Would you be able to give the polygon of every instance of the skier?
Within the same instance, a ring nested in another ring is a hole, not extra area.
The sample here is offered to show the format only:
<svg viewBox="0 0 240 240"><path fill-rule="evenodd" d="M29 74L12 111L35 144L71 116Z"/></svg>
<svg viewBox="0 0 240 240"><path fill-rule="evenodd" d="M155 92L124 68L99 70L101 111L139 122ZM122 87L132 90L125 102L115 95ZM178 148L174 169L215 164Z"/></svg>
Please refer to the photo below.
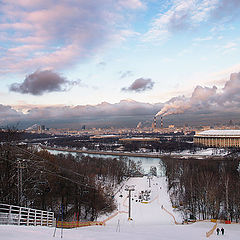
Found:
<svg viewBox="0 0 240 240"><path fill-rule="evenodd" d="M222 235L224 235L224 228L221 228Z"/></svg>
<svg viewBox="0 0 240 240"><path fill-rule="evenodd" d="M218 228L216 229L217 235L219 235L220 229Z"/></svg>

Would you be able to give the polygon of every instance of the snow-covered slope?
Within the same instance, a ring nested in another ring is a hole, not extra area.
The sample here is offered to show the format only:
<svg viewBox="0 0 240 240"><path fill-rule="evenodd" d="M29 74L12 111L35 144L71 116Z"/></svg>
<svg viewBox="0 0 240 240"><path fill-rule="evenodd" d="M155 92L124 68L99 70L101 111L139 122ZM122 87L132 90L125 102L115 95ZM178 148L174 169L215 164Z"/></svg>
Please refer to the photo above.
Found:
<svg viewBox="0 0 240 240"><path fill-rule="evenodd" d="M202 222L185 225L175 225L172 217L161 208L162 206L175 216L176 220L181 222L181 217L173 211L167 191L167 185L165 177L158 178L154 177L150 183L151 187L149 187L149 181L146 176L142 178L133 178L129 179L126 185L130 186L134 185L135 191L132 192L131 206L132 206L131 216L133 220L128 221L128 214L126 213L119 214L110 220L106 222L106 226L95 226L72 229L63 229L63 239L68 240L77 240L81 239L88 240L146 240L201 240L206 239L206 232L210 230L214 225L214 223L208 222ZM57 229L55 238L54 236L53 238L54 228L42 227L8 226L0 225L0 240L46 240L61 239L61 229ZM220 239L239 240L240 224L224 225L218 225L225 228L226 235L217 237L215 233L208 239ZM116 200L120 211L127 212L129 199L127 197L128 194L124 186L120 192L116 195ZM144 198L143 203L139 202L139 197L143 191ZM151 191L147 198L145 193ZM105 215L101 220L106 219Z"/></svg>
<svg viewBox="0 0 240 240"><path fill-rule="evenodd" d="M174 220L173 217L163 210L162 206L173 214L175 215L177 221L181 221L181 217L177 214L173 212L172 206L167 191L167 187L166 178L164 177L159 178L155 177L152 178L149 184L149 180L146 176L142 178L130 178L125 185L130 186L134 186L134 190L131 194L131 213L132 223L136 225L141 224L143 225L174 224ZM119 211L128 211L129 200L128 196L128 192L124 186L121 191L116 195L116 199L118 206ZM128 222L128 214L124 213L118 215L118 216L107 222L107 224L114 224L117 222L124 223Z"/></svg>

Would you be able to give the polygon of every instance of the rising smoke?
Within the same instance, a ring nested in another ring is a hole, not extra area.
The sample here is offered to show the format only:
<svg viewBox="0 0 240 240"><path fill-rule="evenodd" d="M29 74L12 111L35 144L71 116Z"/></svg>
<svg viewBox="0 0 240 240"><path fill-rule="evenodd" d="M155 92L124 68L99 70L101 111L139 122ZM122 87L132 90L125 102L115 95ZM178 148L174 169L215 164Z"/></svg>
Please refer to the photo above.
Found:
<svg viewBox="0 0 240 240"><path fill-rule="evenodd" d="M225 107L228 111L234 108L240 104L240 73L232 73L230 78L225 84L225 86L221 89L219 89L215 86L211 87L205 87L197 86L194 90L190 98L183 96L174 97L164 105L164 107L155 116L165 116L173 114L181 114L186 112L190 112L192 113L200 111L215 111L221 109L223 112Z"/></svg>

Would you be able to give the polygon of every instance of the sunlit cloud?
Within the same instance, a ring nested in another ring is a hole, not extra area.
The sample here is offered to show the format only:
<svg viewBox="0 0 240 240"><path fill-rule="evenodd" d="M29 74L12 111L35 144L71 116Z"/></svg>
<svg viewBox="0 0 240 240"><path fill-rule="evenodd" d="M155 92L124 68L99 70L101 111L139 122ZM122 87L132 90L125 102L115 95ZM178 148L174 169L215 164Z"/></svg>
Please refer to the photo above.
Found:
<svg viewBox="0 0 240 240"><path fill-rule="evenodd" d="M76 1L58 1L54 0L44 1L31 1L27 0L11 1L4 0L0 10L1 17L0 28L5 34L3 44L7 46L7 51L0 55L0 59L1 63L0 72L28 72L38 68L51 68L56 70L69 67L86 59L95 54L108 43L117 39L123 40L127 37L136 33L129 29L123 24L125 17L125 13L126 9L135 10L143 8L144 4L139 0L118 0L116 1L112 0L86 1L82 0Z"/></svg>

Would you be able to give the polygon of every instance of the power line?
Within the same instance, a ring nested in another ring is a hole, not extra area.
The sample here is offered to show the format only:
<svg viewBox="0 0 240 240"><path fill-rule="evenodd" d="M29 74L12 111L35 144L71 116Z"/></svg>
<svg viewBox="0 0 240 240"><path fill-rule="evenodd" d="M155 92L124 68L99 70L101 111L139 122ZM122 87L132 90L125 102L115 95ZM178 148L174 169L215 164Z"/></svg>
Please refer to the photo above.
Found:
<svg viewBox="0 0 240 240"><path fill-rule="evenodd" d="M63 179L67 180L80 186L84 186L84 187L92 189L97 190L97 189L91 186L80 183L67 177L65 177L56 173L50 171L45 169L41 169L42 172L48 173L56 176ZM15 163L15 161L5 158L1 156L0 157L1 159L14 163ZM34 167L36 167L35 165Z"/></svg>
<svg viewBox="0 0 240 240"><path fill-rule="evenodd" d="M73 173L81 177L89 179L88 178L88 177L78 173L70 169L67 169L55 164L50 162L42 157L39 156L29 151L18 147L19 146L14 145L15 148L19 149L19 150L29 154L36 157L37 158L42 160L53 166L69 172L72 173Z"/></svg>

